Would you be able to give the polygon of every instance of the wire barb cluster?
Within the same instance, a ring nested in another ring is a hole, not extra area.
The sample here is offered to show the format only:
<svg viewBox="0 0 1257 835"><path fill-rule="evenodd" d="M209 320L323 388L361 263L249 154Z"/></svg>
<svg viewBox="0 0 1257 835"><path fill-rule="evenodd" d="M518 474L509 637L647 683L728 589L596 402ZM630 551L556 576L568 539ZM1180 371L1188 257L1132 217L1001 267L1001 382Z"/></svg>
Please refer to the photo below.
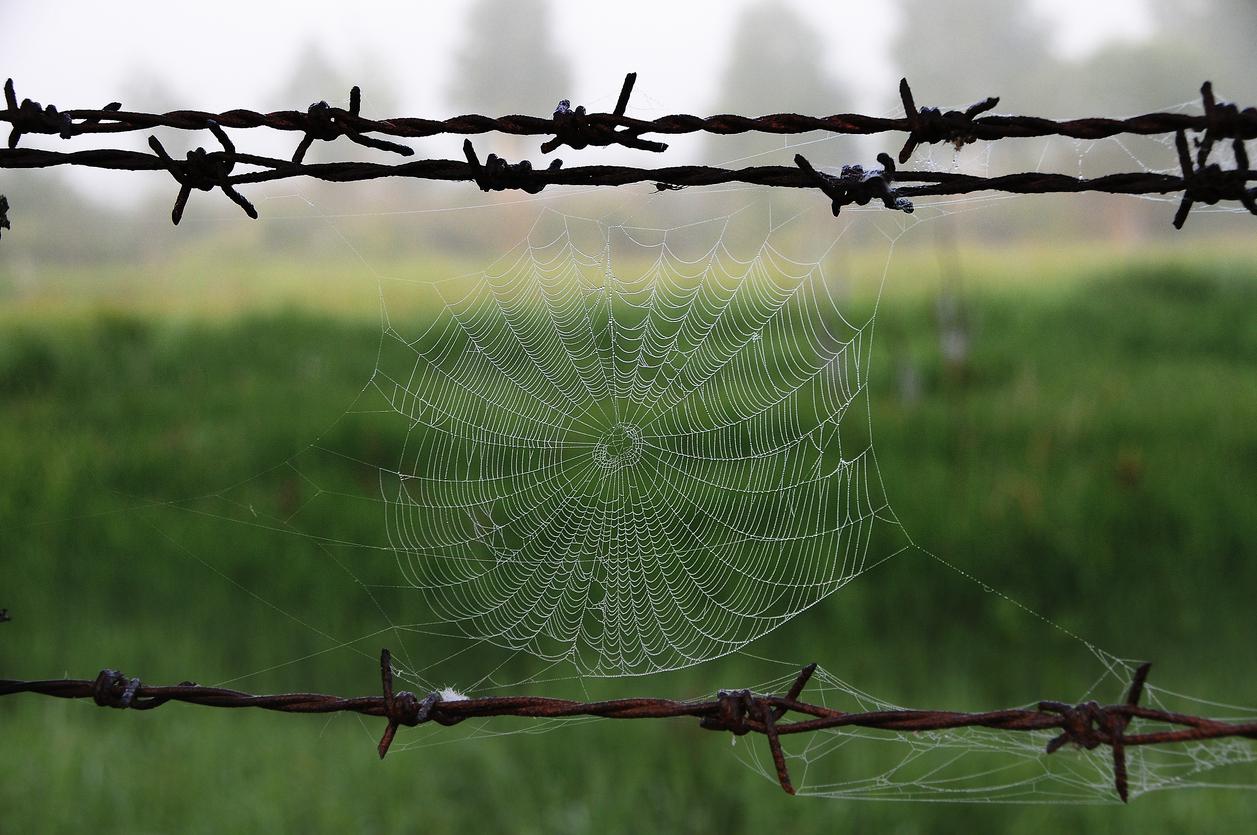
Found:
<svg viewBox="0 0 1257 835"><path fill-rule="evenodd" d="M650 719L696 717L704 729L741 735L762 734L767 740L780 785L789 795L795 792L781 742L783 736L844 727L861 727L899 733L920 733L979 727L1008 732L1058 732L1045 747L1050 755L1069 743L1088 750L1107 745L1112 751L1115 792L1123 802L1128 801L1127 748L1239 737L1257 739L1257 723L1231 723L1139 706L1151 664L1143 664L1134 675L1125 702L1118 704L1040 702L1037 707L970 713L952 711L898 709L849 713L799 700L817 666L805 666L784 695L760 694L748 689L720 691L713 700L690 701L661 698L631 698L591 702L534 696L498 696L446 699L438 691L421 698L408 691L395 691L391 654L385 648L380 659L383 695L354 697L304 693L258 695L186 682L172 686L150 686L109 668L92 680L0 680L0 696L30 693L65 699L92 699L98 706L148 711L173 701L220 708L252 707L286 713L354 713L385 718L388 723L377 747L381 759L388 753L400 726L412 727L431 722L445 726L483 717ZM1165 730L1128 734L1128 727L1135 718L1168 726ZM803 717L783 722L789 712Z"/></svg>
<svg viewBox="0 0 1257 835"><path fill-rule="evenodd" d="M1257 175L1250 167L1242 142L1257 138L1257 108L1218 101L1209 82L1201 88L1204 114L1152 113L1125 119L1098 117L1060 121L1037 117L989 115L1000 100L991 96L960 111L918 105L905 78L899 85L906 116L893 118L847 114L819 117L783 114L749 117L726 114L706 117L678 114L644 121L624 114L637 76L629 72L612 113L590 113L563 100L550 117L465 115L442 120L402 117L378 121L361 116L361 89L353 87L348 110L319 101L302 111L259 112L238 109L216 114L185 110L156 115L123 111L117 101L97 110L62 110L26 99L18 103L11 78L4 88L7 107L0 119L11 124L8 149L0 149L0 168L30 168L66 165L125 170L167 170L181 187L171 219L178 223L190 191L220 189L253 218L257 210L235 189L239 185L305 176L339 183L393 177L473 182L483 190L521 190L534 195L549 185L618 186L647 181L660 190L738 182L776 187L816 188L830 198L835 214L845 205L865 205L875 199L891 210L911 211L911 197L998 191L1017 194L1100 192L1112 194L1162 194L1181 192L1183 197L1173 223L1181 228L1194 205L1235 201L1257 215L1257 189L1248 188ZM537 170L527 160L511 164L491 153L482 166L469 140L463 145L466 161L429 159L393 165L365 162L303 163L311 144L343 137L365 147L411 157L414 149L367 134L412 138L446 134L477 134L491 131L517 135L547 135L540 150L616 146L661 153L667 144L641 138L644 133L682 134L702 131L722 135L755 131L779 135L821 131L839 134L875 134L897 130L909 134L897 158L903 165L920 145L950 142L958 147L977 141L1043 136L1097 139L1123 134L1150 135L1174 133L1178 138L1181 176L1144 172L1112 174L1092 179L1033 172L987 177L947 173L896 171L887 154L878 155L881 170L848 164L836 176L819 172L800 154L795 167L768 166L728 169L699 166L676 166L654 169L617 166L587 166L563 169L561 159ZM68 139L83 134L149 130L156 127L213 131L222 151L195 150L183 161L172 160L150 136L154 155L122 150L60 152L17 148L23 134L46 134ZM304 134L290 160L237 153L223 130L262 127ZM1207 159L1217 142L1230 139L1235 150L1236 167L1230 171ZM1183 149L1187 131L1201 133L1195 163ZM254 169L236 174L237 163ZM921 185L892 187L892 182Z"/></svg>
<svg viewBox="0 0 1257 835"><path fill-rule="evenodd" d="M866 170L859 164L843 166L839 175L835 176L817 172L803 155L797 154L793 160L800 169L814 177L818 187L832 202L832 213L836 218L843 206L852 204L863 206L875 199L880 200L886 208L912 214L914 210L912 202L901 196L891 185L895 178L895 162L884 152L876 157L883 168Z"/></svg>

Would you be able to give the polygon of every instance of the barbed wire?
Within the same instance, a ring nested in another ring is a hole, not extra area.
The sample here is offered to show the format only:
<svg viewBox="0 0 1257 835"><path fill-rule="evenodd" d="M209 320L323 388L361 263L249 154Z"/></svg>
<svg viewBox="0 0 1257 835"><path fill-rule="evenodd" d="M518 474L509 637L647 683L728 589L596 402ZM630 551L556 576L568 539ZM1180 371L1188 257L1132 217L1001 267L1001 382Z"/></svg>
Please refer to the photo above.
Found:
<svg viewBox="0 0 1257 835"><path fill-rule="evenodd" d="M1194 205L1234 201L1257 215L1257 190L1247 186L1257 175L1250 169L1243 142L1257 137L1257 110L1217 100L1208 81L1201 87L1204 114L1154 113L1122 120L1103 117L1057 121L1038 117L981 115L999 103L994 96L960 111L917 106L906 79L899 85L906 116L889 118L844 114L822 118L779 113L763 117L674 115L643 121L623 115L637 75L628 74L613 113L590 113L563 100L550 118L462 116L443 120L400 118L377 121L361 117L361 89L351 89L349 110L317 102L304 111L258 112L240 109L216 113L183 110L162 114L128 113L117 101L95 110L63 110L28 99L18 102L11 78L5 85L6 108L0 118L11 125L7 149L0 149L0 168L39 168L66 165L129 171L166 170L180 186L171 219L178 224L191 190L221 190L253 218L257 209L236 190L239 185L300 177L344 183L392 177L475 182L483 191L520 190L534 194L551 185L618 186L651 181L660 190L733 183L821 190L830 199L835 216L843 206L879 200L889 209L911 212L913 197L971 194L986 191L1023 194L1098 192L1112 194L1183 194L1173 225L1181 229ZM370 132L403 137L499 132L553 136L541 146L546 153L558 147L620 146L661 153L668 145L640 138L642 133L798 133L816 130L855 135L899 131L909 134L897 160L904 164L919 145L951 142L958 147L975 141L1050 135L1094 139L1121 134L1176 134L1181 176L1148 171L1112 174L1089 179L1053 173L1031 172L990 177L945 172L897 171L889 154L879 154L880 169L849 164L833 175L819 171L801 154L795 156L796 167L764 166L731 169L694 165L665 167L591 166L564 168L557 158L545 169L534 169L529 161L511 163L491 153L482 165L469 139L464 142L465 161L430 159L390 165L367 162L303 163L312 142L345 137L366 147L411 157L412 148L365 135ZM212 131L222 150L193 149L180 161L169 156L155 136L148 139L154 154L110 149L69 152L17 148L23 135L44 134L69 139L78 135L143 130L159 127ZM237 152L223 129L264 127L305 133L290 160ZM1231 171L1208 159L1217 142L1230 139L1236 164ZM1200 132L1195 161L1187 151L1186 131ZM260 169L235 174L237 164Z"/></svg>
<svg viewBox="0 0 1257 835"><path fill-rule="evenodd" d="M785 792L795 794L780 737L846 727L859 727L898 733L925 733L979 727L1008 732L1057 732L1044 749L1050 755L1069 743L1090 751L1104 745L1112 751L1114 791L1124 803L1128 800L1127 748L1242 737L1257 740L1257 722L1234 723L1139 706L1151 664L1145 663L1136 670L1123 703L1104 705L1091 701L1078 704L1043 700L1035 706L973 713L942 710L893 709L850 713L800 700L817 664L804 666L784 695L757 693L749 689L719 691L714 699L631 698L586 702L539 696L450 697L436 690L421 698L408 691L395 691L391 653L385 648L380 657L382 695L351 697L311 693L262 695L186 682L171 686L152 686L112 669L103 669L95 679L0 680L0 696L28 693L63 699L92 699L97 706L148 711L173 701L218 708L253 708L286 713L321 714L348 712L387 719L387 725L377 747L381 759L387 754L400 727L433 723L450 727L472 718L515 717L550 720L574 718L637 719L697 718L701 728L742 736L753 733L766 737L779 783ZM1163 730L1128 734L1129 725L1136 719L1170 726ZM789 712L806 717L783 722Z"/></svg>
<svg viewBox="0 0 1257 835"><path fill-rule="evenodd" d="M360 87L351 88L349 110L316 101L304 111L288 110L263 113L247 109L234 109L217 113L184 109L160 114L125 111L117 101L99 109L57 109L25 98L19 105L11 78L5 87L7 110L0 112L0 120L12 124L11 148L24 133L53 134L67 139L75 135L140 131L160 127L202 131L210 120L225 128L264 128L305 133L310 141L348 136L358 142L366 132L406 138L490 133L553 136L541 147L546 154L563 145L575 148L616 145L662 153L667 144L639 140L642 133L673 135L703 132L722 135L756 132L783 135L820 131L853 136L903 131L909 135L899 158L902 164L917 145L1053 136L1091 140L1123 135L1168 135L1180 130L1213 133L1216 137L1257 139L1257 107L1244 108L1216 99L1209 81L1202 86L1203 115L1157 112L1125 118L1089 117L1064 120L1018 115L980 115L996 106L1001 99L993 96L962 111L917 106L906 78L898 86L905 117L882 117L847 113L820 117L781 113L750 117L728 113L706 117L678 113L645 120L623 115L637 75L628 73L613 113L587 113L584 107L571 108L569 100L561 101L552 116L507 115L503 116L463 115L442 119L403 117L375 120L360 115ZM391 145L385 149L408 155L406 147ZM293 161L300 161L300 148Z"/></svg>
<svg viewBox="0 0 1257 835"><path fill-rule="evenodd" d="M1082 178L1057 173L1029 172L988 177L951 172L896 171L888 154L878 156L888 166L866 170L860 165L843 166L839 174L827 174L813 168L803 155L795 155L796 167L775 165L730 169L698 165L647 168L599 165L562 168L562 160L553 160L548 169L533 169L528 161L511 164L492 153L482 165L468 140L465 144L466 161L433 159L394 164L366 162L296 163L276 158L238 153L224 145L224 151L193 150L185 161L177 161L164 154L110 149L63 152L29 149L0 149L0 168L39 168L69 165L112 170L169 171L181 188L171 218L178 224L190 190L222 189L253 218L257 210L235 190L240 185L304 177L333 182L352 182L395 177L430 180L475 182L483 191L520 190L535 194L552 185L581 186L617 186L651 182L660 190L735 183L794 188L817 188L830 197L835 216L846 204L864 205L876 198L894 209L911 213L913 197L962 195L995 190L1009 194L1098 193L1132 195L1183 193L1183 199L1173 224L1181 229L1194 203L1215 204L1224 200L1235 200L1257 215L1257 191L1247 185L1257 178L1257 171L1249 169L1242 141L1233 140L1238 167L1228 171L1216 163L1193 164L1187 156L1182 176L1146 171ZM233 173L236 165L255 166L263 170ZM895 183L920 183L897 188ZM1180 132L1180 145L1188 140ZM153 139L155 152L161 144Z"/></svg>

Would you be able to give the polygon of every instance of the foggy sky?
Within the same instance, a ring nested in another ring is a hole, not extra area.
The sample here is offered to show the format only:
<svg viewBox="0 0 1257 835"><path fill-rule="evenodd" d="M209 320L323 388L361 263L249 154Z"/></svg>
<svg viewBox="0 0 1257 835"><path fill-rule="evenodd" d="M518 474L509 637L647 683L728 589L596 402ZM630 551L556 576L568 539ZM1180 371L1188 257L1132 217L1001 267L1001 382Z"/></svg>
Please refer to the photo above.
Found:
<svg viewBox="0 0 1257 835"><path fill-rule="evenodd" d="M364 64L386 74L405 115L449 114L459 109L445 100L450 58L465 36L464 20L469 2L352 3L220 0L211 6L146 0L0 0L2 74L16 78L19 96L79 106L116 99L127 79L153 72L190 107L213 109L261 105L285 80L300 50L313 42L353 78ZM715 98L734 19L751 0L688 3L671 0L640 0L619 4L554 0L552 7L557 39L571 61L575 83L563 96L591 105L613 104L625 71L640 72L634 104L643 111L652 103L663 109L703 113ZM893 88L893 66L885 48L896 24L893 4L876 0L788 0L832 48L826 69L855 88ZM1144 0L1036 0L1031 4L1053 23L1052 39L1065 54L1081 54L1110 38L1138 36L1145 28Z"/></svg>

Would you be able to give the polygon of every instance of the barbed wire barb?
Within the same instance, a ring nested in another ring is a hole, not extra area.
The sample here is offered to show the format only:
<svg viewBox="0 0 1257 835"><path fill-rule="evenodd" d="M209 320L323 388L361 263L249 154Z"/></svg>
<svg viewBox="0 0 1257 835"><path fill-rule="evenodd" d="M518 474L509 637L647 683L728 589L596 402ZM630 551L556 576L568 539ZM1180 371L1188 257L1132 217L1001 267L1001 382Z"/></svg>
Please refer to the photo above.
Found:
<svg viewBox="0 0 1257 835"><path fill-rule="evenodd" d="M185 161L177 162L170 156L156 136L149 136L149 144L155 154L178 183L180 187L171 215L174 224L179 225L192 189L208 191L219 188L252 219L258 219L257 209L234 188L231 174L237 162L236 149L230 138L215 122L210 121L207 126L218 140L223 148L222 152L208 152L203 146L187 152Z"/></svg>
<svg viewBox="0 0 1257 835"><path fill-rule="evenodd" d="M640 139L641 130L629 128L616 129L615 122L624 116L629 98L636 82L637 74L632 72L627 74L614 110L602 119L590 115L582 105L572 110L570 100L565 99L560 101L553 114L554 137L541 145L541 152L549 153L564 144L577 150L592 146L603 147L613 145L654 152L663 152L669 146L665 143Z"/></svg>
<svg viewBox="0 0 1257 835"><path fill-rule="evenodd" d="M292 156L292 163L301 163L306 153L315 141L330 141L343 136L362 146L405 156L412 156L415 150L407 146L363 135L355 125L361 121L361 89L356 85L350 89L350 106L348 110L331 106L325 100L314 103L307 108L307 123L305 135Z"/></svg>
<svg viewBox="0 0 1257 835"><path fill-rule="evenodd" d="M1230 171L1223 169L1220 164L1208 162L1208 156L1213 147L1213 142L1208 132L1200 143L1196 159L1193 163L1185 133L1180 130L1176 135L1176 147L1183 178L1183 196L1173 221L1176 230L1183 227L1195 203L1214 205L1222 201L1237 201L1252 214L1257 215L1257 190L1246 188L1249 177L1249 161L1243 141L1239 138L1233 139L1233 151L1237 167Z"/></svg>
<svg viewBox="0 0 1257 835"><path fill-rule="evenodd" d="M990 97L971 105L963 111L950 110L944 113L938 107L925 107L917 108L907 78L901 78L899 90L909 127L909 134L898 156L899 164L906 163L918 145L950 141L957 149L977 141L977 136L974 120L979 115L996 107L1001 99L997 97Z"/></svg>
<svg viewBox="0 0 1257 835"><path fill-rule="evenodd" d="M883 168L866 170L859 164L843 166L839 175L830 175L817 171L802 154L796 154L794 160L799 169L812 176L816 185L831 200L833 216L838 217L842 206L854 204L862 207L875 199L880 200L886 208L911 214L914 210L912 202L899 194L892 185L896 174L894 161L884 152L876 158Z"/></svg>

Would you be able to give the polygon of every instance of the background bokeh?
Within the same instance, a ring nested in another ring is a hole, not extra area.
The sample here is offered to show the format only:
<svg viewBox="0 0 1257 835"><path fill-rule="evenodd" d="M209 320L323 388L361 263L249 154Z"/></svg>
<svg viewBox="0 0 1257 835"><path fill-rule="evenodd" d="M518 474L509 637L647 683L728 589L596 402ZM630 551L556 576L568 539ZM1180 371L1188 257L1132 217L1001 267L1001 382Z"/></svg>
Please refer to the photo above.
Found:
<svg viewBox="0 0 1257 835"><path fill-rule="evenodd" d="M0 245L0 598L15 620L0 627L0 677L90 676L107 665L156 681L232 682L246 689L372 692L378 646L401 648L426 680L465 686L501 660L485 646L465 647L388 627L420 598L359 589L353 556L249 519L294 520L317 496L311 480L352 479L317 451L386 459L406 429L344 419L377 363L382 294L392 316L419 323L432 312L403 292L408 285L481 269L523 238L543 210L617 219L630 209L666 228L751 203L778 218L813 210L778 240L784 246L834 238L834 221L816 195L606 193L551 190L531 199L426 183L287 184L247 190L263 217L252 223L219 195L195 193L181 227L168 225L174 186L164 175L50 170L0 173L13 224ZM887 266L869 383L874 436L891 505L916 541L1056 624L1122 657L1154 659L1154 684L1231 704L1257 705L1251 662L1257 479L1257 246L1252 217L1201 211L1172 235L1173 201L1053 197L922 205L914 223L853 212L839 253L853 277L852 306L869 305ZM342 105L358 83L370 116L551 111L557 98L609 109L628 70L640 73L630 112L897 112L897 78L908 75L920 102L954 106L1000 94L1000 111L1063 117L1193 107L1206 77L1224 99L1257 103L1257 9L1246 0L1088 2L775 2L587 4L541 0L411 4L220 3L200 11L162 3L6 2L0 10L0 70L24 96L70 108L121 100L129 110L300 108L320 98ZM1131 806L890 804L786 798L714 738L687 725L587 724L538 735L411 734L382 765L374 757L375 723L166 708L141 716L17 697L0 702L0 831L535 831L748 830L1058 831L1073 827L1233 833L1257 813L1252 765L1208 775L1240 790L1188 789L1144 795ZM855 686L902 705L980 709L1083 694L1097 671L1079 642L929 559L896 559L748 649L759 657L821 664ZM913 163L994 172L1027 168L1095 172L1176 166L1165 141L1051 142L919 151ZM781 675L748 655L651 678L551 682L526 659L511 659L495 681L540 693L700 695ZM819 165L868 160L899 138L689 137L674 140L669 162L787 163L801 142ZM367 542L381 523L371 507L339 506L330 523ZM240 131L242 149L285 156L293 137ZM538 161L535 142L484 136L476 147ZM559 152L565 163L642 161L631 151ZM418 155L459 157L460 138L414 141ZM376 158L341 141L312 151L312 159ZM140 136L75 139L75 146L142 147ZM167 149L191 148L203 137L164 132ZM26 137L23 146L60 147L59 139Z"/></svg>

